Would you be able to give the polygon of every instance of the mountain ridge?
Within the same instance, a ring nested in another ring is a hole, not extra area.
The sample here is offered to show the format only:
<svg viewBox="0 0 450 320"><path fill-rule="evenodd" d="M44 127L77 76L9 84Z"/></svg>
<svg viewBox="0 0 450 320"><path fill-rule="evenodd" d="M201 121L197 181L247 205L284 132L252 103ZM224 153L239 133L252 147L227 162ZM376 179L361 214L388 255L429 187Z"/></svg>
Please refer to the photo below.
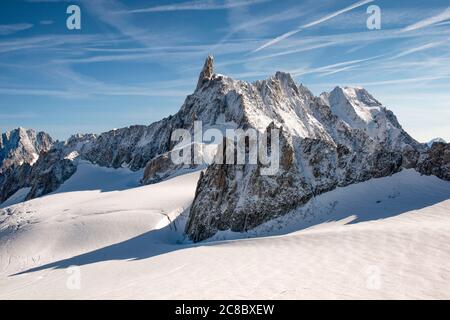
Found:
<svg viewBox="0 0 450 320"><path fill-rule="evenodd" d="M213 128L253 129L264 132L271 128L281 129L280 172L272 177L260 176L261 164L232 166L213 164L201 175L186 230L189 237L195 241L203 240L222 230L244 231L284 214L290 210L309 201L314 196L342 186L374 178L387 176L406 168L414 168L424 174L433 174L447 180L447 157L443 162L438 159L446 151L442 149L431 154L427 146L418 142L403 130L395 115L362 87L336 87L330 92L316 96L302 84L297 85L289 73L278 72L266 79L250 83L214 73L213 56L208 56L201 71L195 92L187 96L178 113L148 125L135 125L98 134L76 134L64 142L54 143L49 151L43 152L33 165L20 165L7 175L2 174L0 203L25 186L31 189L25 199L32 199L52 192L77 171L78 160L86 160L103 167L119 168L127 167L134 171L144 169L142 183L154 183L183 168L196 169L197 165L173 166L168 155L175 145L171 140L171 133L176 129L185 129L193 133L195 121L202 121L204 129Z"/></svg>

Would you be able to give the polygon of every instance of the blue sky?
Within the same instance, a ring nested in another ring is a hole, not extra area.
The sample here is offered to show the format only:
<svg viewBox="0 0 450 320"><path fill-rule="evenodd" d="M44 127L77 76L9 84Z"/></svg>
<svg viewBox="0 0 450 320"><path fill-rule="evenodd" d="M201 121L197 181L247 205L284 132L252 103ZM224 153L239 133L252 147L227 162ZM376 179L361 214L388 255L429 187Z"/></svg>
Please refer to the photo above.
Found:
<svg viewBox="0 0 450 320"><path fill-rule="evenodd" d="M2 131L22 126L46 131L58 139L64 139L77 132L100 132L133 124L148 124L178 111L186 96L194 90L199 72L207 53L215 56L216 72L251 81L266 78L278 70L291 72L297 81L304 84L316 94L333 89L337 85L354 85L363 86L397 115L404 128L418 140L425 141L438 136L450 141L450 3L446 0L374 1L342 0L337 1L263 0L164 0L95 0L73 1L53 0L1 1L0 20L0 127ZM66 25L66 9L72 3L81 7L81 30L67 30ZM381 30L369 30L365 24L369 15L366 11L371 4L381 8Z"/></svg>

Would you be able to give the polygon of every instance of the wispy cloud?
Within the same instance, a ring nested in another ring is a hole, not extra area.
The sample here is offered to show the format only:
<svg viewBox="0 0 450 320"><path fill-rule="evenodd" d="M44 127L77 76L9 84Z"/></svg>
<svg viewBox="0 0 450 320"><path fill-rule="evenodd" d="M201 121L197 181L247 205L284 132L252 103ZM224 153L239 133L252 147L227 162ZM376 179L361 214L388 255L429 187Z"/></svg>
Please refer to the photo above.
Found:
<svg viewBox="0 0 450 320"><path fill-rule="evenodd" d="M52 20L41 20L40 23L42 25L51 25L55 22Z"/></svg>
<svg viewBox="0 0 450 320"><path fill-rule="evenodd" d="M104 36L97 34L87 35L42 35L27 37L19 37L2 41L0 41L0 53L5 53L24 50L60 50L69 49L73 47L79 47L83 45L87 46L92 45L100 46L110 44L114 41L117 41L117 38L108 39Z"/></svg>
<svg viewBox="0 0 450 320"><path fill-rule="evenodd" d="M164 5L143 8L130 10L125 12L132 13L151 13L158 12L181 11L198 11L215 10L219 10L235 8L239 7L248 6L269 1L267 0L242 0L238 1L210 0L199 0L195 1L192 1L180 3Z"/></svg>
<svg viewBox="0 0 450 320"><path fill-rule="evenodd" d="M303 68L298 69L291 72L294 76L319 73L326 74L331 74L343 71L348 69L349 66L354 65L359 65L359 63L369 61L381 57L380 55L376 56L363 59L357 59L341 62L320 67L307 69ZM351 67L354 68L355 66Z"/></svg>
<svg viewBox="0 0 450 320"><path fill-rule="evenodd" d="M17 23L19 24L14 24L0 25L0 35L6 35L13 34L17 32L29 29L33 27L33 24L27 23Z"/></svg>
<svg viewBox="0 0 450 320"><path fill-rule="evenodd" d="M194 79L187 79L185 82L181 80L173 81L159 81L155 83L143 83L131 85L126 85L107 83L89 76L83 75L75 71L68 65L60 64L62 65L55 65L44 73L47 78L57 79L59 85L45 86L34 86L16 85L8 83L0 86L0 94L5 95L34 96L39 96L54 97L66 99L84 99L91 98L95 96L113 96L156 97L185 97L189 92L185 83L193 84Z"/></svg>
<svg viewBox="0 0 450 320"><path fill-rule="evenodd" d="M228 25L224 31L228 33L215 45L213 49L220 48L221 51L224 46L220 46L237 34L241 35L245 34L253 37L258 38L264 33L275 28L275 24L297 19L311 15L313 11L325 5L329 1L323 1L319 3L313 0L306 0L301 3L287 9L274 13L271 10L269 13L265 12L264 14L256 14L246 8L236 8L228 11Z"/></svg>
<svg viewBox="0 0 450 320"><path fill-rule="evenodd" d="M148 87L132 86L106 85L105 86L92 88L87 88L87 90L83 90L80 88L67 88L57 89L35 88L26 87L22 88L16 88L0 87L0 94L5 95L33 96L56 97L66 99L83 99L94 96L132 96L136 97L140 96L149 97L184 97L191 92L184 90L161 88L148 89Z"/></svg>
<svg viewBox="0 0 450 320"><path fill-rule="evenodd" d="M257 52L263 49L273 45L300 32L308 28L315 26L331 19L346 12L350 11L363 5L373 2L375 0L364 0L353 4L343 9L336 11L321 18L299 27L280 36L275 38L254 50L252 52Z"/></svg>
<svg viewBox="0 0 450 320"><path fill-rule="evenodd" d="M16 113L12 114L8 113L0 113L0 119L4 120L19 119L30 119L39 117L39 114L35 113L28 112L26 113Z"/></svg>
<svg viewBox="0 0 450 320"><path fill-rule="evenodd" d="M121 35L137 43L142 46L148 47L152 47L156 45L160 42L164 42L168 39L175 41L181 36L178 29L176 34L173 32L169 34L165 31L160 30L159 32L151 31L137 23L136 22L132 15L128 14L130 10L128 6L123 1L115 0L77 0L78 4L80 4L83 11L85 10L93 17L94 17L103 24L112 29L102 35L104 41L108 39L115 41L117 40L117 35ZM70 0L27 0L30 2L70 2Z"/></svg>
<svg viewBox="0 0 450 320"><path fill-rule="evenodd" d="M215 66L228 66L267 60L277 61L276 58L314 50L318 50L329 47L342 46L349 46L355 44L359 46L366 46L375 42L395 39L408 41L406 40L412 39L415 44L411 48L405 49L395 54L409 55L415 52L423 51L432 47L437 47L444 44L447 40L433 42L432 44L417 44L416 38L423 39L436 38L447 39L450 35L450 30L439 30L434 28L430 28L413 33L406 33L398 32L402 29L391 29L368 32L357 32L343 33L328 35L320 35L308 36L297 39L287 39L274 50L267 54L262 55L262 52L257 55L246 55L245 58L237 59L230 59L222 62L218 62ZM254 43L242 43L242 53L247 47L251 47ZM226 48L227 44L221 47Z"/></svg>
<svg viewBox="0 0 450 320"><path fill-rule="evenodd" d="M443 22L437 23L436 26L438 26L449 25L450 23L450 21L445 21Z"/></svg>
<svg viewBox="0 0 450 320"><path fill-rule="evenodd" d="M441 22L450 19L450 7L447 7L445 11L441 13L418 22L408 26L403 29L403 32L412 31L430 26Z"/></svg>
<svg viewBox="0 0 450 320"><path fill-rule="evenodd" d="M147 32L141 28L136 26L128 16L124 14L117 14L117 12L122 12L126 11L126 7L119 1L115 0L98 0L94 1L88 0L81 0L83 7L89 11L94 16L98 17L99 20L105 24L117 30L122 34L135 40L147 46L151 45L151 42L141 36L149 32Z"/></svg>
<svg viewBox="0 0 450 320"><path fill-rule="evenodd" d="M412 48L405 50L392 57L392 59L394 59L402 57L415 53L419 52L438 47L446 43L448 41L446 40L442 41L438 41L429 43Z"/></svg>
<svg viewBox="0 0 450 320"><path fill-rule="evenodd" d="M368 86L380 86L396 84L413 83L417 82L421 83L429 81L437 80L446 79L450 78L450 75L442 75L438 76L434 76L418 77L408 78L396 79L377 81L367 82L361 83L361 85Z"/></svg>
<svg viewBox="0 0 450 320"><path fill-rule="evenodd" d="M304 5L300 5L302 6L287 9L277 13L263 16L259 15L249 14L243 14L239 11L240 16L236 17L229 22L229 26L227 26L228 31L231 35L237 32L256 29L255 28L259 29L260 27L265 25L272 26L271 24L278 22L283 22L298 18L303 17L308 14L308 6ZM309 9L313 8L310 4Z"/></svg>
<svg viewBox="0 0 450 320"><path fill-rule="evenodd" d="M360 65L350 65L352 66L348 66L340 68L339 68L326 72L319 74L319 77L323 77L338 73L342 72L347 71L353 70L359 66Z"/></svg>

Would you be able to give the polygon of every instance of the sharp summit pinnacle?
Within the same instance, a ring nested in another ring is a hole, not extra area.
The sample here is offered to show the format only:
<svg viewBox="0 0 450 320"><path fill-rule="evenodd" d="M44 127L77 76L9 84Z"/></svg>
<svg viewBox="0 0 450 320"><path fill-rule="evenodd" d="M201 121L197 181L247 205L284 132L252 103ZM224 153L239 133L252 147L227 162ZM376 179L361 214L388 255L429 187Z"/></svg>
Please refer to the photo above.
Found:
<svg viewBox="0 0 450 320"><path fill-rule="evenodd" d="M214 73L214 68L213 63L214 59L212 55L208 55L208 56L206 59L205 63L201 72L199 78L197 86L197 89L200 88L205 80L210 80L212 76Z"/></svg>

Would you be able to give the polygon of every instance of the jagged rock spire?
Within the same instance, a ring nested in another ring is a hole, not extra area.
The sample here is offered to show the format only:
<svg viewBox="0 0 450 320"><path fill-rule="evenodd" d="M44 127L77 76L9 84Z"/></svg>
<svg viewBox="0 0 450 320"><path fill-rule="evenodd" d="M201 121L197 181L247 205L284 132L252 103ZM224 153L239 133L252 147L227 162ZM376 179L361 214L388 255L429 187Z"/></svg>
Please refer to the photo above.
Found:
<svg viewBox="0 0 450 320"><path fill-rule="evenodd" d="M199 77L197 88L198 90L202 85L205 80L210 80L214 72L213 60L214 60L213 56L212 55L208 55L208 56L206 59L205 63Z"/></svg>

